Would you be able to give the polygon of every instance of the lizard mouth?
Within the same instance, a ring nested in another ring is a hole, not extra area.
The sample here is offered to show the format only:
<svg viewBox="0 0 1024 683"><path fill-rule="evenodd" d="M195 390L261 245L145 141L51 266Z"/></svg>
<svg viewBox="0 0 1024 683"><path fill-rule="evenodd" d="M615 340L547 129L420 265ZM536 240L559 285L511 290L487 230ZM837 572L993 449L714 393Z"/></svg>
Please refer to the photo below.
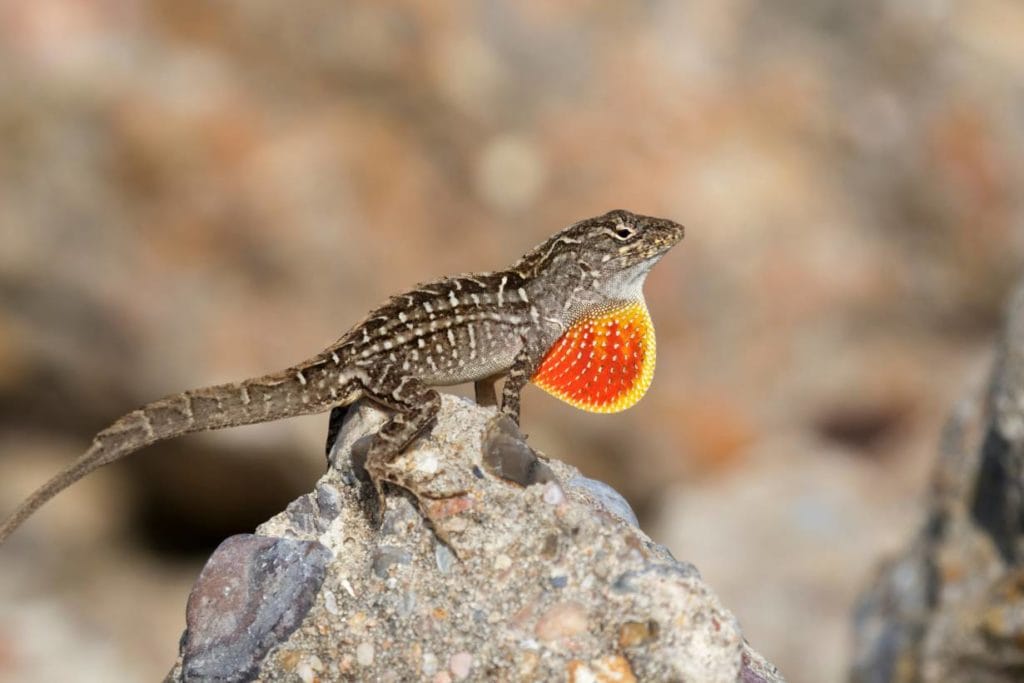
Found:
<svg viewBox="0 0 1024 683"><path fill-rule="evenodd" d="M664 231L662 239L660 241L662 248L662 253L679 243L685 237L685 226L665 219L663 227Z"/></svg>
<svg viewBox="0 0 1024 683"><path fill-rule="evenodd" d="M685 227L670 220L657 219L656 225L650 227L653 233L645 244L637 244L633 257L638 264L645 264L649 268L672 248L682 241L685 233Z"/></svg>

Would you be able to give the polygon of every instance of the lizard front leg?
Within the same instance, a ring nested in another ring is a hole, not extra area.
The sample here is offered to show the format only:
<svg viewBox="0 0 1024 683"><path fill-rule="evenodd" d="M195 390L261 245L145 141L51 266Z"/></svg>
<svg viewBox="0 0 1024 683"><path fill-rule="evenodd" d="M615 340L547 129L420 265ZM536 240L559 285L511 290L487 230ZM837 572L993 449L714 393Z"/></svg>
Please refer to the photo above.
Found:
<svg viewBox="0 0 1024 683"><path fill-rule="evenodd" d="M530 381L543 359L543 352L525 337L521 349L517 355L508 373L508 377L503 387L501 412L510 418L517 425L519 424L520 404L521 392Z"/></svg>
<svg viewBox="0 0 1024 683"><path fill-rule="evenodd" d="M553 473L541 460L540 456L525 441L526 437L518 431L521 391L534 375L544 356L543 350L531 345L524 339L522 347L514 361L503 389L501 412L491 420L484 438L484 464L491 473L524 486L554 479Z"/></svg>

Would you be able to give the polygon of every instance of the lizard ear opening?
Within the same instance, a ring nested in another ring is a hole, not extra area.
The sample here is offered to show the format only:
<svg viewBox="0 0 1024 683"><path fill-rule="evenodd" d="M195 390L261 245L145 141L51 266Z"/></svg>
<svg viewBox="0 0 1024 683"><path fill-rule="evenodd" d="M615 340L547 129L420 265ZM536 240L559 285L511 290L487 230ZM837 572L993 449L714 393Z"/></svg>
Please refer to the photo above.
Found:
<svg viewBox="0 0 1024 683"><path fill-rule="evenodd" d="M654 327L643 301L635 301L609 309L598 310L574 323L549 350L531 381L540 388L571 405L587 411L604 413L619 412L634 405L647 392L653 377L656 354Z"/></svg>

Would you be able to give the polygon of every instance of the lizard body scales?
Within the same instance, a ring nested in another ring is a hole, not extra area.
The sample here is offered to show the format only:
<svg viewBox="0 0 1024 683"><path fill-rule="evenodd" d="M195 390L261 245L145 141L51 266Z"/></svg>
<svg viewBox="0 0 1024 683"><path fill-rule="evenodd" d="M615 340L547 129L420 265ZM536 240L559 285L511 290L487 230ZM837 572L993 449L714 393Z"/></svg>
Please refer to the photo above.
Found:
<svg viewBox="0 0 1024 683"><path fill-rule="evenodd" d="M366 397L393 412L368 445L366 469L376 484L383 479L383 466L429 426L441 404L435 387L475 381L479 403L495 404L494 381L505 376L500 410L518 423L520 392L531 380L548 392L580 408L604 413L624 409L640 398L650 382L654 361L654 335L642 294L642 284L653 264L683 237L683 227L673 222L618 210L569 226L532 250L506 270L439 279L392 298L329 347L310 359L280 372L240 382L187 391L157 400L124 416L96 435L89 450L27 498L0 526L0 543L46 501L90 472L150 444L192 432L231 427L326 411Z"/></svg>

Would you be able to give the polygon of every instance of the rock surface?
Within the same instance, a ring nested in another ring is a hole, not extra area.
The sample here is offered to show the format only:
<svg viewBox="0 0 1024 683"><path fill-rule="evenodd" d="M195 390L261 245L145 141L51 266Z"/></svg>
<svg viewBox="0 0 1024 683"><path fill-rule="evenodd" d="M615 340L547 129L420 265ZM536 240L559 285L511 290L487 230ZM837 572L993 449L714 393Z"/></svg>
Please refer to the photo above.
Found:
<svg viewBox="0 0 1024 683"><path fill-rule="evenodd" d="M447 395L436 427L393 464L394 479L406 488L389 488L379 526L369 485L350 463L385 416L369 404L358 404L345 419L329 456L332 466L314 489L258 529L258 536L230 538L213 556L193 591L181 654L168 680L391 680L504 680L770 682L783 680L775 669L746 645L735 617L723 607L692 565L677 560L637 529L631 509L617 493L557 461L538 460L510 422L493 419L496 412ZM230 584L234 592L218 597L217 592ZM219 599L227 609L210 611Z"/></svg>
<svg viewBox="0 0 1024 683"><path fill-rule="evenodd" d="M193 588L187 607L187 631L181 647L184 679L193 680L226 680L252 676L269 649L294 631L310 608L323 581L330 552L318 542L247 535L237 535L225 540L210 559Z"/></svg>
<svg viewBox="0 0 1024 683"><path fill-rule="evenodd" d="M988 391L983 398L959 406L945 433L923 528L905 551L885 564L873 586L864 595L857 616L857 647L852 680L865 683L896 681L995 683L1024 680L1024 281L1010 302L1006 326Z"/></svg>

